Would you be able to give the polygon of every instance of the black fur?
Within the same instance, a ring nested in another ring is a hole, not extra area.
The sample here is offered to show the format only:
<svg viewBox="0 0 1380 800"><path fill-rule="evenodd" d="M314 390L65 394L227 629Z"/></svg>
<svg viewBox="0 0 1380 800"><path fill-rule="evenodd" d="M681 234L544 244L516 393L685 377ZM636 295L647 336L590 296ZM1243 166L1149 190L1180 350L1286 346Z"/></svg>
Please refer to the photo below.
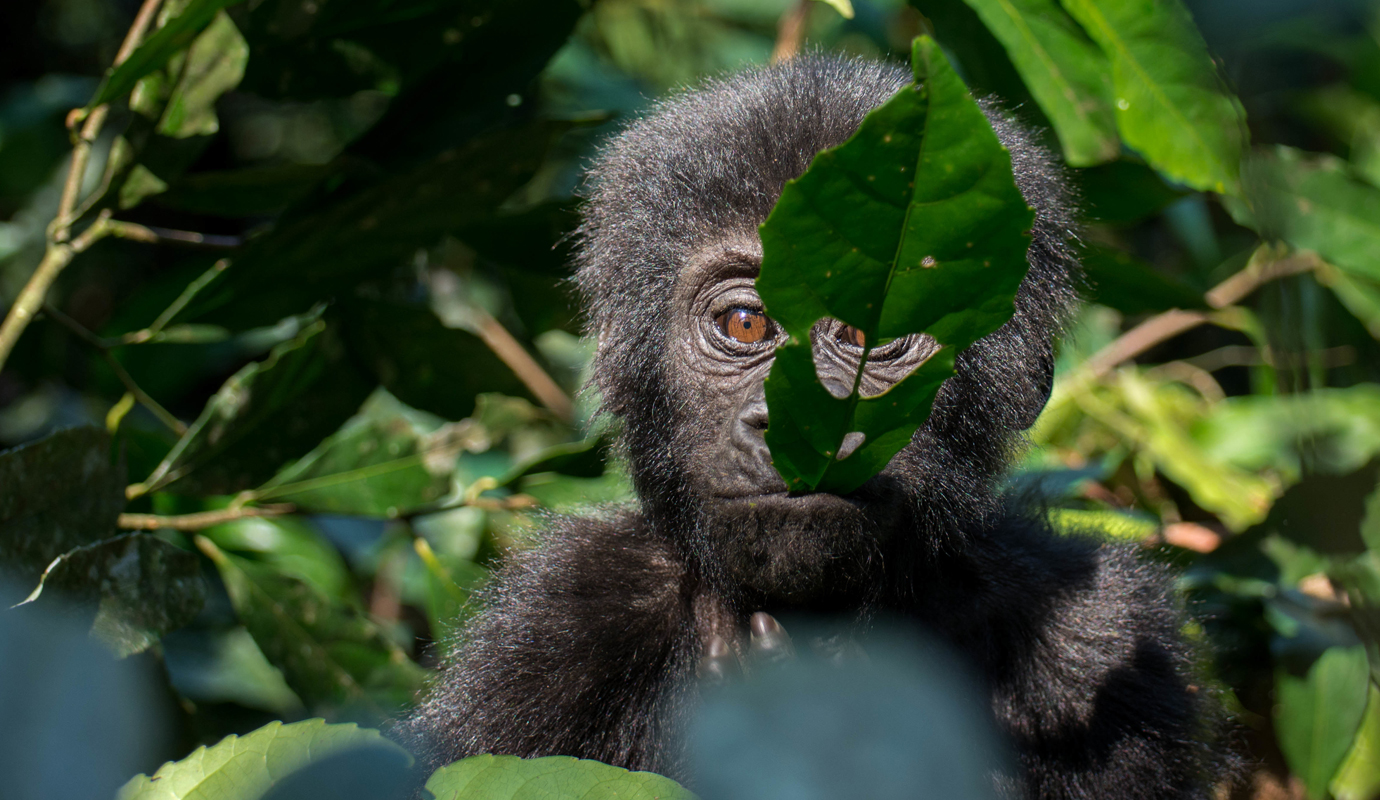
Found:
<svg viewBox="0 0 1380 800"><path fill-rule="evenodd" d="M963 354L928 423L886 470L846 502L742 504L721 487L748 484L768 496L780 480L762 468L760 381L704 383L679 351L688 317L675 304L678 279L705 249L725 241L751 243L785 181L801 173L817 151L846 140L863 116L909 80L904 69L870 62L809 55L780 66L750 71L667 100L613 141L594 166L579 242L578 275L600 343L593 378L609 411L624 418L624 444L641 507L551 524L539 546L516 557L489 594L489 609L466 631L425 702L398 730L433 767L481 751L529 756L568 754L682 777L678 729L697 701L695 666L710 635L740 633L752 611L802 608L902 614L932 629L967 657L991 691L993 712L1015 743L1023 770L1017 791L1030 798L1192 798L1209 796L1215 764L1204 701L1195 688L1167 575L1126 548L1052 534L1035 510L1002 503L994 487L1050 390L1053 340L1073 300L1070 205L1057 167L1014 123L990 106L985 109L1012 156L1017 182L1037 213L1028 276L1011 322ZM724 429L746 442L718 444Z"/></svg>

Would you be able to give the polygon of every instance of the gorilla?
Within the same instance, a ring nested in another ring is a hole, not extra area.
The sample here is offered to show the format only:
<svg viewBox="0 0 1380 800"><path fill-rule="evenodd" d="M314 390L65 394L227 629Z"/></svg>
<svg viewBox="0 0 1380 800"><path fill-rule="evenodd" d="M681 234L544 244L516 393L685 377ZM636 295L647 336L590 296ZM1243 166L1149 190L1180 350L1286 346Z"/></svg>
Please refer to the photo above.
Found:
<svg viewBox="0 0 1380 800"><path fill-rule="evenodd" d="M588 517L550 520L539 544L512 559L490 590L486 609L461 635L426 699L395 731L433 768L476 753L576 756L681 778L687 773L680 732L699 702L703 678L782 640L775 613L848 614L860 628L879 615L909 619L956 649L990 697L992 715L1016 753L1015 795L1033 798L1207 798L1221 763L1210 700L1198 688L1167 575L1128 547L1052 532L1037 504L1001 492L1002 475L1049 396L1054 340L1075 299L1072 204L1056 161L990 102L983 107L1011 156L1018 185L1036 213L1027 274L1008 324L962 353L926 424L880 474L847 496L789 492L773 467L762 435L769 423L762 386L781 336L753 289L762 254L757 232L787 181L801 175L817 152L846 141L865 116L911 80L904 67L817 54L727 77L666 100L614 138L592 165L576 243L577 277L598 344L592 375L606 412L622 419L622 442L639 503ZM825 319L811 333L816 364L824 384L851 386L862 352L859 331ZM882 393L934 351L934 340L917 334L872 350L861 384L865 395Z"/></svg>

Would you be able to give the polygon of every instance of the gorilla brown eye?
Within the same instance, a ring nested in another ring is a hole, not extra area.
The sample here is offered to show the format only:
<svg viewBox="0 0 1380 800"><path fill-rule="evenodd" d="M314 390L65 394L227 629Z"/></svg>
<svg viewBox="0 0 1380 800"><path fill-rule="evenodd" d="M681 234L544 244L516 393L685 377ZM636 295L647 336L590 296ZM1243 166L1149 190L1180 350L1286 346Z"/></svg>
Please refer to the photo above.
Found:
<svg viewBox="0 0 1380 800"><path fill-rule="evenodd" d="M734 308L717 317L716 322L723 333L733 339L741 343L750 344L759 342L766 338L771 324L769 319L761 312L743 308Z"/></svg>
<svg viewBox="0 0 1380 800"><path fill-rule="evenodd" d="M837 336L838 340L855 347L861 348L865 346L865 334L859 329L852 326L844 326L839 332Z"/></svg>

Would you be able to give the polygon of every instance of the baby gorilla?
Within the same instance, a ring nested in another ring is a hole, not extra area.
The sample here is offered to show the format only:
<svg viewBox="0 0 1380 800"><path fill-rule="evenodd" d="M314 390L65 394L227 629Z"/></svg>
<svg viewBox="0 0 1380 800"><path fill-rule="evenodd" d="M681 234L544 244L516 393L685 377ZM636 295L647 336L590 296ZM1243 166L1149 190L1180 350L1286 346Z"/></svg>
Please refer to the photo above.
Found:
<svg viewBox="0 0 1380 800"><path fill-rule="evenodd" d="M1026 276L1009 323L962 354L926 425L882 473L850 495L789 494L769 461L763 382L781 338L753 289L762 254L757 232L787 180L800 176L817 152L847 140L865 115L909 82L907 69L868 61L810 56L728 78L665 101L613 140L593 166L578 241L578 277L598 343L593 376L607 412L623 418L623 445L639 500L638 507L552 522L538 546L516 556L489 593L487 610L464 632L427 699L397 730L432 767L476 753L577 756L678 777L686 774L679 733L698 701L697 665L748 656L749 626L772 643L771 612L806 611L906 617L955 647L990 694L992 712L1019 756L1018 791L1031 798L1207 798L1216 755L1165 575L1125 548L1052 533L1037 510L1000 499L996 483L1049 395L1055 334L1073 302L1070 210L1058 168L1011 120L988 108L1026 199L1037 211ZM814 328L815 362L825 385L850 387L861 352L861 333L832 320ZM863 383L864 394L883 392L931 353L934 340L913 335L872 351Z"/></svg>

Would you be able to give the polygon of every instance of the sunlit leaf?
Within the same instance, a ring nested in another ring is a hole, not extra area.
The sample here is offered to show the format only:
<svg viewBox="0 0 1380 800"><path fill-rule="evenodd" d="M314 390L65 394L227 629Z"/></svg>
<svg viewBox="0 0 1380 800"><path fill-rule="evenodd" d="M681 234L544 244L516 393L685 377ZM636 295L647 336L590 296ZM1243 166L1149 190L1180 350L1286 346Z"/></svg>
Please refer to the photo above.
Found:
<svg viewBox="0 0 1380 800"><path fill-rule="evenodd" d="M694 800L694 795L671 780L649 772L632 772L595 761L561 756L527 759L512 756L478 755L456 762L435 772L424 786L439 800L516 800L541 797L604 798L623 800Z"/></svg>
<svg viewBox="0 0 1380 800"><path fill-rule="evenodd" d="M925 420L940 383L952 373L952 355L1001 325L1013 314L1013 296L1028 267L1025 257L1033 215L1013 182L1009 156L971 96L930 39L921 36L914 49L917 88L907 88L869 115L846 144L819 154L806 174L788 183L762 230L763 266L756 284L766 309L792 339L778 350L765 388L771 422L765 435L775 466L792 489L820 489L841 493L857 488L887 464ZM868 344L925 331L947 346L884 395L835 398L816 378L810 339L811 327L822 317L835 317L864 331ZM834 458L850 431L864 435L864 442L842 460Z"/></svg>
<svg viewBox="0 0 1380 800"><path fill-rule="evenodd" d="M319 718L290 724L275 721L243 736L230 735L211 747L200 747L180 761L166 763L152 776L139 775L129 781L119 792L116 800L214 800L218 798L258 798L296 770L332 754L362 748L380 748L403 753L401 748L385 739L378 731L358 727L354 723L329 724Z"/></svg>
<svg viewBox="0 0 1380 800"><path fill-rule="evenodd" d="M1240 161L1245 139L1244 114L1238 100L1225 86L1187 9L1177 0L1062 0L1064 6L1110 59L1118 129L1124 141L1172 179L1203 190L1233 195L1239 192Z"/></svg>
<svg viewBox="0 0 1380 800"><path fill-rule="evenodd" d="M1380 795L1380 691L1373 684L1369 689L1365 715L1354 739L1352 748L1335 774L1328 789L1337 800L1371 800Z"/></svg>
<svg viewBox="0 0 1380 800"><path fill-rule="evenodd" d="M107 74L87 108L92 109L130 92L139 79L162 67L176 54L191 44L202 30L210 24L220 10L241 0L190 0L179 14L150 35L126 60Z"/></svg>
<svg viewBox="0 0 1380 800"><path fill-rule="evenodd" d="M1323 798L1333 777L1351 749L1367 705L1369 673L1365 648L1356 646L1348 648L1335 647L1325 652L1302 678L1282 672L1276 677L1276 728L1278 741L1293 773L1301 779L1310 797Z"/></svg>
<svg viewBox="0 0 1380 800"><path fill-rule="evenodd" d="M1066 160L1071 166L1089 166L1114 159L1120 151L1112 102L1111 66L1102 52L1054 0L967 0L1003 46L1028 87L1052 123L1063 147Z"/></svg>

